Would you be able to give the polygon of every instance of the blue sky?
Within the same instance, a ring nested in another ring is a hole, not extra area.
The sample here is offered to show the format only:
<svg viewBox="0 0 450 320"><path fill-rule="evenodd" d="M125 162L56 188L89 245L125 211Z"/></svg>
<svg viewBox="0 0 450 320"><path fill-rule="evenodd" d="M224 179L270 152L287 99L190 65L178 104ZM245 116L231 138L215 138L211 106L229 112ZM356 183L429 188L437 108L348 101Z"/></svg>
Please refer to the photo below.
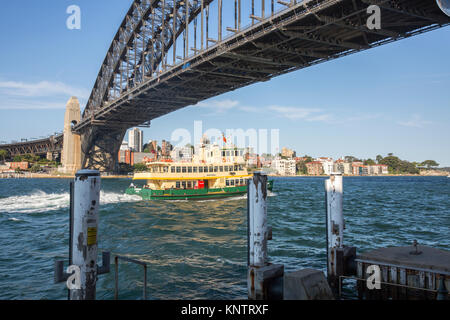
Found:
<svg viewBox="0 0 450 320"><path fill-rule="evenodd" d="M348 155L371 159L380 154L393 153L404 159L415 161L434 159L444 166L450 166L450 33L448 27L289 74L255 85L225 94L154 120L150 129L144 129L144 141L169 139L176 128L185 128L193 132L194 120L203 120L203 129L216 128L222 131L229 129L280 129L280 145L294 148L298 154L338 157ZM62 130L65 104L72 94L78 96L84 106L110 43L132 1L126 0L67 1L63 0L7 1L1 4L0 18L1 35L0 66L0 142L43 136ZM67 30L66 25L66 8L73 4L80 5L82 12L82 30Z"/></svg>

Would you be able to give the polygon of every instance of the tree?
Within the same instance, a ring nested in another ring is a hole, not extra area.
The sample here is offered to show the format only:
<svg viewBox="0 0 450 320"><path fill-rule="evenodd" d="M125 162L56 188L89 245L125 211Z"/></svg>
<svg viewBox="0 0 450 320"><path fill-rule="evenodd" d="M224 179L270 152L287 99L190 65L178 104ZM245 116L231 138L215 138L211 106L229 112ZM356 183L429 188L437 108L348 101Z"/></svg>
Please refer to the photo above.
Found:
<svg viewBox="0 0 450 320"><path fill-rule="evenodd" d="M138 163L133 166L133 171L136 172L146 172L148 171L148 167L144 164L142 163Z"/></svg>
<svg viewBox="0 0 450 320"><path fill-rule="evenodd" d="M353 156L345 156L344 158L346 162L351 162L349 163L357 162L361 162L361 160Z"/></svg>
<svg viewBox="0 0 450 320"><path fill-rule="evenodd" d="M379 155L377 155L376 158L377 163L380 164L383 159L383 156Z"/></svg>
<svg viewBox="0 0 450 320"><path fill-rule="evenodd" d="M368 159L364 161L364 165L374 165L376 164L374 160L370 159Z"/></svg>
<svg viewBox="0 0 450 320"><path fill-rule="evenodd" d="M395 174L418 174L419 170L415 164L404 160L402 160L397 157L392 155L392 156L385 157L381 162L381 164L387 165L389 168L389 172Z"/></svg>
<svg viewBox="0 0 450 320"><path fill-rule="evenodd" d="M119 163L118 172L123 174L124 173L129 174L127 173L133 172L133 167L130 165L126 163Z"/></svg>
<svg viewBox="0 0 450 320"><path fill-rule="evenodd" d="M16 162L21 162L22 161L22 157L18 155L16 155L15 157L14 155L13 161Z"/></svg>
<svg viewBox="0 0 450 320"><path fill-rule="evenodd" d="M8 155L9 154L7 150L2 149L1 151L0 149L0 156L3 160L4 162L5 160Z"/></svg>
<svg viewBox="0 0 450 320"><path fill-rule="evenodd" d="M32 173L36 173L41 171L41 169L40 165L36 163L36 164L33 165L30 170Z"/></svg>
<svg viewBox="0 0 450 320"><path fill-rule="evenodd" d="M427 160L423 162L422 161L421 166L426 166L428 170L429 169L433 167L438 167L439 165L440 164L433 160Z"/></svg>

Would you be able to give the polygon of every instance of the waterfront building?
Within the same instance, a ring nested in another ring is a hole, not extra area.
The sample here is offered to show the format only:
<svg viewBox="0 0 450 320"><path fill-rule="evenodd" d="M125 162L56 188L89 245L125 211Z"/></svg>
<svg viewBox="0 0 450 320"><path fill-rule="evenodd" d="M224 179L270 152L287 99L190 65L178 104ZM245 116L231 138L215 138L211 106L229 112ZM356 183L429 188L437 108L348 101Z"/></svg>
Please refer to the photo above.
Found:
<svg viewBox="0 0 450 320"><path fill-rule="evenodd" d="M170 157L170 154L173 149L173 147L171 143L165 140L162 140L161 153L162 156L166 158L166 157Z"/></svg>
<svg viewBox="0 0 450 320"><path fill-rule="evenodd" d="M322 162L318 161L313 161L306 164L308 174L311 175L322 175L324 174L324 170Z"/></svg>
<svg viewBox="0 0 450 320"><path fill-rule="evenodd" d="M358 164L353 163L352 166L353 175L359 176L368 175L369 173L369 171L368 166L366 166L362 164L356 163Z"/></svg>
<svg viewBox="0 0 450 320"><path fill-rule="evenodd" d="M23 161L21 162L10 162L9 164L9 168L13 170L17 169L24 170L28 170L29 166L29 162Z"/></svg>
<svg viewBox="0 0 450 320"><path fill-rule="evenodd" d="M334 167L334 163L332 158L326 157L319 157L321 158L317 158L316 161L322 163L323 169L323 174L327 175L331 175L331 174L333 171Z"/></svg>
<svg viewBox="0 0 450 320"><path fill-rule="evenodd" d="M143 131L137 128L133 128L129 133L129 139L128 144L132 151L137 152L142 152L143 144Z"/></svg>
<svg viewBox="0 0 450 320"><path fill-rule="evenodd" d="M276 158L276 159L272 161L272 167L279 175L288 176L295 176L297 172L296 171L296 161L292 159L286 159Z"/></svg>
<svg viewBox="0 0 450 320"><path fill-rule="evenodd" d="M335 172L339 172L344 175L352 175L353 173L352 168L352 164L349 162L344 161L346 160L340 159L334 163L333 169Z"/></svg>
<svg viewBox="0 0 450 320"><path fill-rule="evenodd" d="M118 162L121 163L125 163L132 166L133 164L134 166L134 153L130 148L126 150L120 150L118 156Z"/></svg>
<svg viewBox="0 0 450 320"><path fill-rule="evenodd" d="M187 146L183 147L175 147L171 152L171 157L173 161L178 162L191 162L193 158L193 150L191 146Z"/></svg>
<svg viewBox="0 0 450 320"><path fill-rule="evenodd" d="M120 151L130 150L130 148L127 141L123 141L120 148Z"/></svg>
<svg viewBox="0 0 450 320"><path fill-rule="evenodd" d="M295 151L285 147L282 148L281 156L286 158L291 159L296 157L296 153Z"/></svg>
<svg viewBox="0 0 450 320"><path fill-rule="evenodd" d="M385 175L389 173L388 170L388 165L376 164L374 165L369 165L368 168L368 174L371 175Z"/></svg>

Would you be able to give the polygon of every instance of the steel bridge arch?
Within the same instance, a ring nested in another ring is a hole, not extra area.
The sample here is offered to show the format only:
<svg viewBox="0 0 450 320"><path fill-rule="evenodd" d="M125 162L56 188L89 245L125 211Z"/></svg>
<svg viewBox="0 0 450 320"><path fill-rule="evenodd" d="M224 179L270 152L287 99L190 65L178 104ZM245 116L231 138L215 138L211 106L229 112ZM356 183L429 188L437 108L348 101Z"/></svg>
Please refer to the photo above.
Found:
<svg viewBox="0 0 450 320"><path fill-rule="evenodd" d="M113 40L101 67L92 91L83 114L83 119L93 116L94 112L103 106L105 102L119 98L123 91L127 91L149 79L162 68L168 67L164 60L178 39L185 31L189 31L189 24L205 9L209 15L209 5L215 0L135 0L128 11ZM189 48L185 41L184 55L189 56ZM174 49L174 63L176 58ZM188 38L184 34L184 39Z"/></svg>

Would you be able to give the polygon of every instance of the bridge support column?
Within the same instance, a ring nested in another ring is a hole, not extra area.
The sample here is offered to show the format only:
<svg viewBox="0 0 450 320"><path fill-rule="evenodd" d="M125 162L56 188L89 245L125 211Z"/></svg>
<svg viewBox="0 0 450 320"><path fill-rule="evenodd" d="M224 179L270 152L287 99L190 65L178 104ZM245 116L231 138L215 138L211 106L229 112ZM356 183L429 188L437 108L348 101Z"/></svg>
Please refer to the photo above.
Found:
<svg viewBox="0 0 450 320"><path fill-rule="evenodd" d="M93 126L82 133L81 144L82 162L83 168L98 170L102 172L117 172L118 156L119 150L127 130L127 128L116 128Z"/></svg>
<svg viewBox="0 0 450 320"><path fill-rule="evenodd" d="M80 105L78 99L75 97L71 97L66 106L66 109L64 123L64 136L63 140L62 161L62 167L59 171L66 174L74 174L81 169L81 142L80 135L76 134L72 132L72 126L78 124L81 119Z"/></svg>

